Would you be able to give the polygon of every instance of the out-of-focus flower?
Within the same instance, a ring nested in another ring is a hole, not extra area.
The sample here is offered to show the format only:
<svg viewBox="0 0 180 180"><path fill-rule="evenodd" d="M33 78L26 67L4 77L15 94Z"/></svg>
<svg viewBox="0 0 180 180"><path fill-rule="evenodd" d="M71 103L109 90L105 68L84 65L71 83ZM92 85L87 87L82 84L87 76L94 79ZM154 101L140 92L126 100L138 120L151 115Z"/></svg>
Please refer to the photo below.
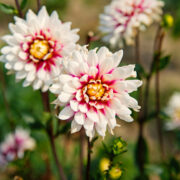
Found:
<svg viewBox="0 0 180 180"><path fill-rule="evenodd" d="M175 129L180 128L180 93L178 92L177 92L173 94L169 101L168 105L165 110L166 110L166 112L170 118L172 120L166 124L166 129L171 130Z"/></svg>
<svg viewBox="0 0 180 180"><path fill-rule="evenodd" d="M29 136L29 132L20 128L17 128L14 134L8 134L4 142L0 144L0 165L4 165L11 161L12 161L18 158L23 158L24 154L25 151L29 150L33 150L35 147L35 143L34 139L33 139Z"/></svg>
<svg viewBox="0 0 180 180"><path fill-rule="evenodd" d="M122 175L122 169L121 171L120 167L116 166L113 166L109 171L109 177L112 179L119 179Z"/></svg>
<svg viewBox="0 0 180 180"><path fill-rule="evenodd" d="M96 52L96 50L92 50L88 51L84 46L81 50L77 50L73 52L71 57L67 61L64 66L66 74L60 75L56 83L54 83L50 89L53 93L57 94L58 96L54 103L60 106L66 106L60 113L58 117L62 120L66 120L73 118L71 126L71 132L74 133L79 131L83 126L88 137L93 138L96 129L97 133L104 137L105 135L107 124L111 133L113 133L113 129L118 125L116 121L116 114L121 119L132 123L131 111L129 108L139 111L140 107L137 101L128 94L132 92L136 91L138 87L142 85L142 82L138 80L125 80L130 77L136 77L136 73L134 70L135 65L131 65L120 67L118 67L123 55L123 50L119 51L113 54L107 48L103 47Z"/></svg>
<svg viewBox="0 0 180 180"><path fill-rule="evenodd" d="M102 158L100 161L99 167L101 172L104 172L108 170L110 165L110 160L107 158Z"/></svg>
<svg viewBox="0 0 180 180"><path fill-rule="evenodd" d="M134 39L138 32L138 31L142 31L146 29L146 27L150 25L155 21L159 21L161 18L162 12L162 8L164 4L163 1L159 0L113 0L110 5L106 6L104 10L104 14L100 14L100 28L99 28L105 36L103 37L103 41L109 43L113 46L120 45L118 46L123 46L123 41L125 41L127 45L131 45L134 44Z"/></svg>
<svg viewBox="0 0 180 180"><path fill-rule="evenodd" d="M15 17L15 24L10 23L9 28L12 34L3 36L2 38L8 45L1 49L2 55L0 59L5 63L5 67L9 70L14 72L15 70L17 80L25 79L23 86L27 86L32 85L35 90L40 89L43 91L48 91L49 86L52 82L52 78L59 74L61 71L62 65L62 59L66 56L74 49L79 38L77 34L78 29L71 30L71 22L62 23L58 17L56 10L49 16L45 7L42 8L36 16L30 9L26 16L26 20L22 19L18 17Z"/></svg>

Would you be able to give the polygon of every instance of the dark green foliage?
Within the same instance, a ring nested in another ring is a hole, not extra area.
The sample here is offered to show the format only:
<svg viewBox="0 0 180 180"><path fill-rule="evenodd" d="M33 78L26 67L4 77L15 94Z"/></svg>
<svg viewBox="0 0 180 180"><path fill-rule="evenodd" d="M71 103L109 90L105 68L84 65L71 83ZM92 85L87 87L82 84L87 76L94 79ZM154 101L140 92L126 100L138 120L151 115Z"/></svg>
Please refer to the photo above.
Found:
<svg viewBox="0 0 180 180"><path fill-rule="evenodd" d="M2 3L0 3L0 10L5 13L8 14L17 14L18 12L17 11L13 6Z"/></svg>

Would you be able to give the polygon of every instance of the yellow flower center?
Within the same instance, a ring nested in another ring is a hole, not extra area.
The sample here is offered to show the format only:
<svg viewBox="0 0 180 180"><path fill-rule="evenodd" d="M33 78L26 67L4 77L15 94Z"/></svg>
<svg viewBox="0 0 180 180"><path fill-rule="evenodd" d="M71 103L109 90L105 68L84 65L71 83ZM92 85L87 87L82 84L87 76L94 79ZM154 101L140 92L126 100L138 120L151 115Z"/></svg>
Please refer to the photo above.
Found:
<svg viewBox="0 0 180 180"><path fill-rule="evenodd" d="M99 83L91 84L91 83L87 85L87 94L89 97L89 99L94 100L100 100L103 96L105 92L105 89L102 84L97 84Z"/></svg>
<svg viewBox="0 0 180 180"><path fill-rule="evenodd" d="M34 42L30 47L30 54L36 59L40 60L44 60L48 59L52 57L52 53L49 53L49 49L50 49L48 42L49 41L43 40L35 40ZM44 58L47 54L48 54L48 57Z"/></svg>

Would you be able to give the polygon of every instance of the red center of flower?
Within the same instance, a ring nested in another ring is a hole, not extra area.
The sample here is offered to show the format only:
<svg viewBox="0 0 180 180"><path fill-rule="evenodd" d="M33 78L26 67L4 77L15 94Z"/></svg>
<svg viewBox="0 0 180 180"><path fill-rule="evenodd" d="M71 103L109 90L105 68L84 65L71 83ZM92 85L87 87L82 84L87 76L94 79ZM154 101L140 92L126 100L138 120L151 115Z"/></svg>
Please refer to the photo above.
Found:
<svg viewBox="0 0 180 180"><path fill-rule="evenodd" d="M23 50L27 55L28 64L33 62L36 67L37 72L40 68L43 68L48 71L51 71L51 67L56 65L56 60L59 60L58 57L62 57L61 53L63 48L63 45L52 39L51 35L49 30L46 30L42 31L38 32L40 33L35 33L35 35L34 36L30 35L26 36L27 41L21 45Z"/></svg>

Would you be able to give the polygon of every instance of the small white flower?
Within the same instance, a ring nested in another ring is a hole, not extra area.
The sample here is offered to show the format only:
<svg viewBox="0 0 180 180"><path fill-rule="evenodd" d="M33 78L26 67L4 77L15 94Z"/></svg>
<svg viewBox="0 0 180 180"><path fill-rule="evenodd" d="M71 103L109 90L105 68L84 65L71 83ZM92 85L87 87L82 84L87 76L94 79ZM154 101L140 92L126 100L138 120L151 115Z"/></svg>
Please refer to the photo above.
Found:
<svg viewBox="0 0 180 180"><path fill-rule="evenodd" d="M54 103L60 106L65 106L58 116L60 120L66 120L73 118L71 126L71 132L74 133L78 131L83 127L90 138L94 137L95 129L98 133L98 134L104 137L106 132L106 127L108 126L111 133L113 129L117 126L116 115L121 119L129 122L133 121L129 107L137 111L140 109L137 102L134 98L130 97L129 93L136 91L139 86L141 86L142 82L138 80L125 80L130 77L136 77L136 73L134 70L135 65L131 65L120 67L118 67L123 55L123 50L119 51L113 54L107 48L103 47L96 52L96 50L92 50L88 51L84 46L81 50L77 50L73 52L71 58L65 63L64 67L66 74L61 74L56 82L50 87L50 91L58 95L58 97Z"/></svg>
<svg viewBox="0 0 180 180"><path fill-rule="evenodd" d="M0 144L0 165L2 166L8 163L9 162L14 160L18 158L23 158L24 154L25 151L29 150L33 150L35 147L35 143L34 139L31 138L28 131L20 128L17 128L14 134L8 134L6 137L4 142Z"/></svg>
<svg viewBox="0 0 180 180"><path fill-rule="evenodd" d="M162 8L164 4L161 0L113 0L110 5L106 6L104 10L104 14L100 14L100 28L99 28L105 36L103 37L103 41L110 43L113 47L117 45L122 46L123 46L124 42L125 41L127 45L131 45L134 44L134 39L137 34L138 31L142 31L146 29L146 27L150 25L155 21L159 21L161 18L162 12Z"/></svg>
<svg viewBox="0 0 180 180"><path fill-rule="evenodd" d="M42 8L36 16L30 9L26 16L26 20L22 19L18 17L15 17L15 24L10 23L9 28L12 34L13 35L6 35L2 38L8 45L1 49L2 55L0 59L5 63L5 66L8 70L16 72L16 79L18 80L25 79L23 86L27 86L32 85L35 90L40 89L43 91L47 91L49 87L52 82L52 78L61 72L62 65L62 58L66 56L74 49L79 38L77 34L78 29L71 30L71 22L62 23L58 17L56 10L49 16L45 7Z"/></svg>
<svg viewBox="0 0 180 180"><path fill-rule="evenodd" d="M177 93L174 93L170 99L167 107L166 108L166 112L169 116L171 120L171 121L166 124L166 129L171 130L175 129L179 129L180 127L180 92L175 92Z"/></svg>

